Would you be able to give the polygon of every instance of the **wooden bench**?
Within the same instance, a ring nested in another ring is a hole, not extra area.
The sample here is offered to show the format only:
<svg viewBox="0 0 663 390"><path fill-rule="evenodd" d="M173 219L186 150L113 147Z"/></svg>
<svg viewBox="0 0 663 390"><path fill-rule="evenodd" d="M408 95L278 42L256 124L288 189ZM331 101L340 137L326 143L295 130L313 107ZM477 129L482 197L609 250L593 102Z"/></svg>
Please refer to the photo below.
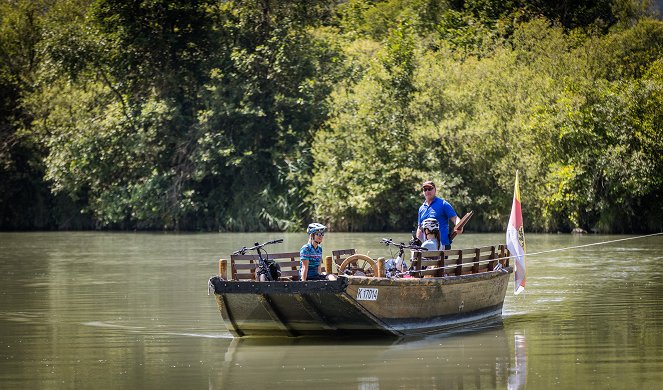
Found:
<svg viewBox="0 0 663 390"><path fill-rule="evenodd" d="M504 266L509 266L508 256L510 254L504 245L455 250L429 251L415 254L414 269L420 277L426 276L439 277L447 275L460 275L493 271L498 262Z"/></svg>
<svg viewBox="0 0 663 390"><path fill-rule="evenodd" d="M256 280L256 269L258 266L259 258L257 254L249 254L241 255L231 255L230 263L231 275L232 280ZM265 260L270 259L278 263L281 269L281 276L280 280L300 280L298 268L300 264L299 258L300 252L288 252L286 253L271 253L263 257Z"/></svg>

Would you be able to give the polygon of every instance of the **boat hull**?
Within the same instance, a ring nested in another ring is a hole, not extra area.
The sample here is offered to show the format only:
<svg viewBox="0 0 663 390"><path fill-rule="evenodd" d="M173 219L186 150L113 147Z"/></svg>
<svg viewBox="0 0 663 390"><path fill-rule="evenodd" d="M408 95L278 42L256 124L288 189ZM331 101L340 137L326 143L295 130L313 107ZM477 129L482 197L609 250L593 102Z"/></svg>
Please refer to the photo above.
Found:
<svg viewBox="0 0 663 390"><path fill-rule="evenodd" d="M428 334L495 321L501 317L502 308L511 269L507 267L499 271L438 278L409 278L395 279L340 276L337 281L283 282L225 281L215 276L210 280L221 315L229 331L236 337L255 336L304 336L389 335L397 337Z"/></svg>

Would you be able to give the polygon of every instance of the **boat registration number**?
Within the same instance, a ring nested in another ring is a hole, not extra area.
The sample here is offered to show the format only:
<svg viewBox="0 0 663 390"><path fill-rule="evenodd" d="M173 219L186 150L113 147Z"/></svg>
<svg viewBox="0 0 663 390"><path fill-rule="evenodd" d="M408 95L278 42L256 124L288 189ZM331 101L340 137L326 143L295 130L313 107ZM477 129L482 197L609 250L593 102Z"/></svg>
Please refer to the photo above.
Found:
<svg viewBox="0 0 663 390"><path fill-rule="evenodd" d="M358 291L356 300L363 300L376 301L378 296L378 289L376 288L359 288Z"/></svg>

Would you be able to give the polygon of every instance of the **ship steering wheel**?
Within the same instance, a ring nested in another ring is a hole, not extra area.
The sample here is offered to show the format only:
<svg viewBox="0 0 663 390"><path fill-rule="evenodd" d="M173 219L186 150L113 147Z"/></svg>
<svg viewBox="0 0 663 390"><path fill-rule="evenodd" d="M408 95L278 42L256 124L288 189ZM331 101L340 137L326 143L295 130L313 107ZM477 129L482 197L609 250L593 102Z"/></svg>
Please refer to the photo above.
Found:
<svg viewBox="0 0 663 390"><path fill-rule="evenodd" d="M368 256L360 254L356 254L348 257L339 265L339 274L343 274L355 276L360 276L373 277L378 275L378 268L376 262Z"/></svg>

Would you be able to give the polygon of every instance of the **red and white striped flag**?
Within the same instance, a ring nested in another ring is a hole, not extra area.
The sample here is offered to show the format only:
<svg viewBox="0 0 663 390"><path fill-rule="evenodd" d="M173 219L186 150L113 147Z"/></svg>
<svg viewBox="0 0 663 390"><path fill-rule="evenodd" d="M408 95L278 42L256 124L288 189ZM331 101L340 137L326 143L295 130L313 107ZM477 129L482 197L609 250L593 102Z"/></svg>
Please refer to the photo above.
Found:
<svg viewBox="0 0 663 390"><path fill-rule="evenodd" d="M518 172L516 172L516 176L514 190L514 195L511 212L506 234L506 245L515 261L515 279L514 294L518 294L523 291L525 287L526 271L525 255L526 249L522 215L518 176Z"/></svg>

